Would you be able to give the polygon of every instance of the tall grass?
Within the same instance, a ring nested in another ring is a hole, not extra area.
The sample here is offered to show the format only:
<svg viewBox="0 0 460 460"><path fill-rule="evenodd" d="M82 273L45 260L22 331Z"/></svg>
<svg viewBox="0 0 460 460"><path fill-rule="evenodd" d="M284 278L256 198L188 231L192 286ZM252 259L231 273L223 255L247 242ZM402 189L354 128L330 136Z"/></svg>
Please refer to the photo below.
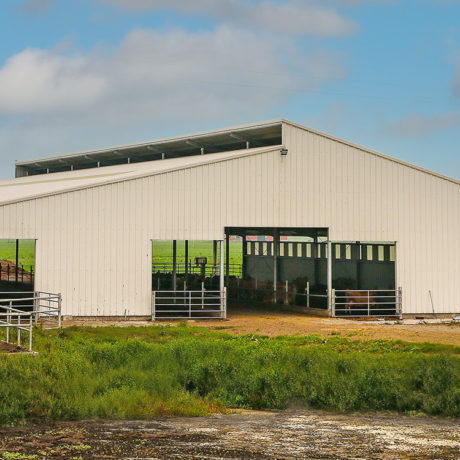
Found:
<svg viewBox="0 0 460 460"><path fill-rule="evenodd" d="M39 355L0 356L0 424L15 423L31 419L132 418L180 415L204 415L227 408L282 409L292 404L335 411L366 411L370 410L412 412L458 417L460 413L460 358L458 349L446 346L420 345L380 341L361 344L340 338L324 339L316 336L271 338L253 336L237 337L196 328L152 326L148 328L72 328L61 331L37 331L36 340Z"/></svg>

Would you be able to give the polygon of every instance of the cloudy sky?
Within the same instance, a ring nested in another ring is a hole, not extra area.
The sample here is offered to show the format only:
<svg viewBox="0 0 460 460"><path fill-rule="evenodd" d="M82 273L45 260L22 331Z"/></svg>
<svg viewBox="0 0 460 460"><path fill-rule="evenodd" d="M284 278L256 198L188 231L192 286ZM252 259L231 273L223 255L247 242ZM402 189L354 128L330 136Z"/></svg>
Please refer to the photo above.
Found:
<svg viewBox="0 0 460 460"><path fill-rule="evenodd" d="M151 139L283 117L460 179L460 0L45 0L2 0L0 7L0 180L13 176L13 161Z"/></svg>

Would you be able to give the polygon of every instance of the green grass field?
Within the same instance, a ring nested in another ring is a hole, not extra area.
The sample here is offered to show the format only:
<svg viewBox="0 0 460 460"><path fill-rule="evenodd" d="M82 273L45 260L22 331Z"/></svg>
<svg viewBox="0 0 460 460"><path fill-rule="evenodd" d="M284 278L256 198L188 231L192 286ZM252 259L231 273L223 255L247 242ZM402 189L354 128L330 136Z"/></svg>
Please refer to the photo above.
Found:
<svg viewBox="0 0 460 460"><path fill-rule="evenodd" d="M194 258L200 256L208 258L208 263L212 263L213 257L213 245L211 241L189 241L189 259L191 259L193 264ZM172 263L172 242L168 241L154 241L152 248L153 263ZM242 242L230 241L230 264L242 264ZM184 263L185 257L185 245L183 241L179 241L177 244L177 259L178 263ZM218 246L217 253L217 257L219 260L219 244Z"/></svg>
<svg viewBox="0 0 460 460"><path fill-rule="evenodd" d="M153 241L153 263L172 263L172 242L166 241ZM213 253L212 241L191 241L189 244L189 258L193 262L195 257L204 256L208 258L208 263L212 263ZM23 265L35 265L35 240L20 240L19 253L19 263ZM0 240L0 259L15 261L16 251L16 245L15 240L3 240ZM230 264L242 264L242 242L230 242ZM179 263L183 263L185 256L185 249L184 242L180 241L177 245L177 259ZM219 247L218 249L218 259L219 257Z"/></svg>
<svg viewBox="0 0 460 460"><path fill-rule="evenodd" d="M35 240L20 240L19 247L19 265L35 265ZM14 262L16 257L16 240L10 240L0 239L0 259L7 260Z"/></svg>
<svg viewBox="0 0 460 460"><path fill-rule="evenodd" d="M31 420L107 418L114 419L134 419L164 416L197 416L234 408L257 409L283 409L291 405L335 411L396 411L411 414L419 413L456 417L460 416L460 351L458 347L430 344L419 344L378 340L360 342L341 337L297 336L271 338L253 335L239 336L183 325L177 326L156 325L149 327L74 327L61 330L35 331L35 345L38 355L0 355L0 424L15 424Z"/></svg>

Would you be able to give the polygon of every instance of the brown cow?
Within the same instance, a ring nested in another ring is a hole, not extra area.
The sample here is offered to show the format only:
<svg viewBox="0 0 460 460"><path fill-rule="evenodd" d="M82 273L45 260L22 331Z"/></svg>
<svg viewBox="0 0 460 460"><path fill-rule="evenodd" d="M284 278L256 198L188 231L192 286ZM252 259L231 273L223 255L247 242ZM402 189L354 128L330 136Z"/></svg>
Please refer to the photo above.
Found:
<svg viewBox="0 0 460 460"><path fill-rule="evenodd" d="M360 313L362 313L362 310L365 309L370 308L376 305L376 301L373 295L373 291L363 291L345 290L345 298L346 296L345 305L345 312L351 315L352 306L357 305L359 309Z"/></svg>

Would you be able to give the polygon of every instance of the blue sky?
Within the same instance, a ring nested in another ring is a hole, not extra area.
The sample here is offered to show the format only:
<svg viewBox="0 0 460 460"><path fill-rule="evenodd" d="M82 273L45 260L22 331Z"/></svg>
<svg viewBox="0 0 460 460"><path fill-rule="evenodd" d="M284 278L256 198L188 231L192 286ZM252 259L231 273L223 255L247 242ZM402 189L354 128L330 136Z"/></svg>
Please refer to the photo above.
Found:
<svg viewBox="0 0 460 460"><path fill-rule="evenodd" d="M13 176L13 161L138 141L283 117L456 178L460 180L460 1L452 0L179 0L2 0L0 11L0 180Z"/></svg>

